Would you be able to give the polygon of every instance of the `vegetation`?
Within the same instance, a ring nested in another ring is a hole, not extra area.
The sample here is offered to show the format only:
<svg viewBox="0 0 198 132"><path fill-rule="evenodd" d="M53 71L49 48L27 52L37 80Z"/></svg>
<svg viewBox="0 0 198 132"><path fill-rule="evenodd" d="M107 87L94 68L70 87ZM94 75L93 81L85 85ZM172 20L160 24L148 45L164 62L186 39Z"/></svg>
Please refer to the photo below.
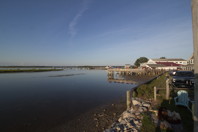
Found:
<svg viewBox="0 0 198 132"><path fill-rule="evenodd" d="M135 90L136 92L135 96L140 98L147 99L153 99L153 94L155 85L157 88L165 88L165 84L166 78L165 73L164 75L157 77L158 78L151 81L146 84L141 85Z"/></svg>
<svg viewBox="0 0 198 132"><path fill-rule="evenodd" d="M134 65L138 67L139 67L141 62L142 63L148 62L148 58L144 57L142 57L138 58L135 62Z"/></svg>
<svg viewBox="0 0 198 132"><path fill-rule="evenodd" d="M166 59L166 57L160 57L160 59Z"/></svg>
<svg viewBox="0 0 198 132"><path fill-rule="evenodd" d="M161 89L156 93L161 96L157 96L157 101L153 103L153 109L158 109L161 107L165 107L169 110L171 111L175 111L179 113L182 119L183 131L187 131L192 132L193 130L193 123L192 114L186 107L182 107L176 106L175 107L174 98L176 95L176 91L171 90L170 100L165 100L165 93L166 93L165 89ZM156 86L158 88L165 88L166 75L165 74L146 84L144 84L140 86L135 90L136 92L134 95L137 97L148 100L149 99L151 99L152 100L154 95L153 92L154 86ZM142 123L142 127L141 131L144 132L164 131L164 132L169 131L171 130L160 130L160 128L156 128L155 124L153 124L150 118L150 114L148 113L147 113L142 117L144 117ZM187 90L189 94L189 96L192 96L193 92L194 91Z"/></svg>
<svg viewBox="0 0 198 132"><path fill-rule="evenodd" d="M155 124L151 121L151 117L147 114L143 114L142 126L141 131L142 132L155 132L156 128L155 129Z"/></svg>
<svg viewBox="0 0 198 132"><path fill-rule="evenodd" d="M11 69L1 70L0 68L0 73L12 73L25 72L41 72L54 71L60 71L64 69Z"/></svg>

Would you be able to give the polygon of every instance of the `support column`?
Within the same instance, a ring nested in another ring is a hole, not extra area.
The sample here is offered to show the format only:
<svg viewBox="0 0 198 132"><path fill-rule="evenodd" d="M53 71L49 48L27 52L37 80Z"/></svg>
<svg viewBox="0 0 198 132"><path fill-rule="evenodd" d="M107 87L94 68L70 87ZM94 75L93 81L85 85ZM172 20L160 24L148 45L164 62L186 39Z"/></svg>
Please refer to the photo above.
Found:
<svg viewBox="0 0 198 132"><path fill-rule="evenodd" d="M194 108L194 113L193 117L194 121L194 132L198 132L198 0L192 0L192 23L193 33L193 37L194 53L194 69L195 79L194 96L195 101Z"/></svg>

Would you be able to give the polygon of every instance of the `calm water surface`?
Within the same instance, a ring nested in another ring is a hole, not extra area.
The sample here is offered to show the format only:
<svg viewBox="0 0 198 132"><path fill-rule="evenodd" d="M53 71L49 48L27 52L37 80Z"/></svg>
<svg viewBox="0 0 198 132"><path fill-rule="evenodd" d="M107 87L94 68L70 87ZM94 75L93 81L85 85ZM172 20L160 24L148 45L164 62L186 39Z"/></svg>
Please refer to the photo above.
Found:
<svg viewBox="0 0 198 132"><path fill-rule="evenodd" d="M125 92L135 86L131 84L113 83L109 83L107 80L107 75L106 71L100 70L82 70L74 69L72 70L57 71L51 72L29 73L14 73L0 74L0 131L31 131L38 130L44 127L50 128L62 122L66 122L87 111L98 106L109 103L113 102L115 100L125 96ZM73 74L73 76L67 76Z"/></svg>

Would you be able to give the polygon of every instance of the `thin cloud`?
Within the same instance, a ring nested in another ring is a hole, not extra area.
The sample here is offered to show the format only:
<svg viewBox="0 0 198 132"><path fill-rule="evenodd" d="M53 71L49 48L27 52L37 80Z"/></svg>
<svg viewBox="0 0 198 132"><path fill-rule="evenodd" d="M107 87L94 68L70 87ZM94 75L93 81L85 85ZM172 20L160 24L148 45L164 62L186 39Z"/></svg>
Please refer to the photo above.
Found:
<svg viewBox="0 0 198 132"><path fill-rule="evenodd" d="M79 20L83 15L86 10L88 9L89 1L90 0L84 0L83 2L83 6L82 7L79 11L75 16L71 22L70 21L69 28L69 33L71 36L71 38L74 38L77 33L76 25L78 24Z"/></svg>

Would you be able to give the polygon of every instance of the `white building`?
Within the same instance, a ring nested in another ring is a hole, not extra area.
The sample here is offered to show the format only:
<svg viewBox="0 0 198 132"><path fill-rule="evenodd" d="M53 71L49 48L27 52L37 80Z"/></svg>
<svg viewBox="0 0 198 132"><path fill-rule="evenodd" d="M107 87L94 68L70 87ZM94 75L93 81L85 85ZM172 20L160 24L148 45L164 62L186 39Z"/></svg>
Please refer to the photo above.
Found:
<svg viewBox="0 0 198 132"><path fill-rule="evenodd" d="M174 70L181 69L182 66L186 66L188 63L186 62L188 61L180 58L176 58L174 59L149 59L148 62L144 63L141 63L140 66L141 68L156 69L163 70L161 69L166 70Z"/></svg>
<svg viewBox="0 0 198 132"><path fill-rule="evenodd" d="M173 58L171 59L150 59L154 62L171 62L177 64L183 65L187 65L188 63L186 62L188 61L181 58Z"/></svg>

